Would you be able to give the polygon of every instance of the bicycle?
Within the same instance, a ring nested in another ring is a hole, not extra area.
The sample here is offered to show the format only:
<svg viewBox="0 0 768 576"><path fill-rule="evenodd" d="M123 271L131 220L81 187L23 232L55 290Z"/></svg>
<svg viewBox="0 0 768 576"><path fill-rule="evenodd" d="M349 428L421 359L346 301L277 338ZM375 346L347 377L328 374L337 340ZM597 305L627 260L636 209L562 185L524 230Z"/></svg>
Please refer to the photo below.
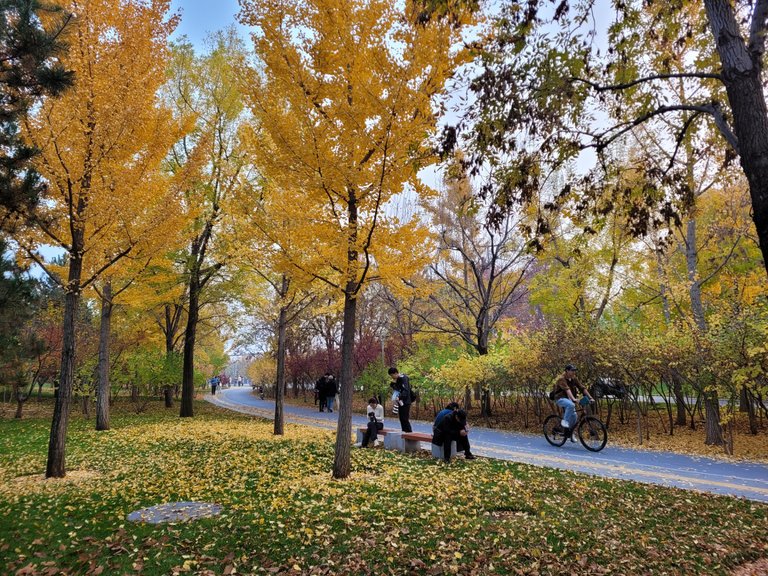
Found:
<svg viewBox="0 0 768 576"><path fill-rule="evenodd" d="M586 408L589 404L589 398L583 397L576 406L578 417L572 433L577 433L581 443L588 451L599 452L605 447L608 437L607 430L604 424L596 417L588 414ZM546 439L551 445L559 447L563 445L569 436L561 426L560 421L562 417L558 414L552 414L545 419L543 426L543 431Z"/></svg>

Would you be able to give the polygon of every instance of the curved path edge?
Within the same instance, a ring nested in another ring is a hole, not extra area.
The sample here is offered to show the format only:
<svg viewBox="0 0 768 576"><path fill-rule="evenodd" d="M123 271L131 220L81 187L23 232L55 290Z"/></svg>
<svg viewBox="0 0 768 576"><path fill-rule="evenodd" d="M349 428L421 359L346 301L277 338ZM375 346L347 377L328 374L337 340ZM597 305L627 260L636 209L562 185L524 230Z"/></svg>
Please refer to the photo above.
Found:
<svg viewBox="0 0 768 576"><path fill-rule="evenodd" d="M768 504L768 465L754 462L732 462L704 457L697 457L668 452L658 452L617 447L609 445L599 453L590 453L577 443L568 443L560 448L550 446L543 436L473 427L470 436L473 453L487 457L585 473L601 477L632 480L659 485L745 498ZM230 388L219 391L216 396L206 395L205 400L223 408L267 419L274 418L274 402L257 398L249 388ZM320 413L314 406L303 407L286 404L284 408L286 422L336 430L336 414ZM412 421L414 432L431 433L431 422ZM367 420L364 416L355 414L353 418L353 426L363 426ZM397 427L397 418L389 417L386 425Z"/></svg>

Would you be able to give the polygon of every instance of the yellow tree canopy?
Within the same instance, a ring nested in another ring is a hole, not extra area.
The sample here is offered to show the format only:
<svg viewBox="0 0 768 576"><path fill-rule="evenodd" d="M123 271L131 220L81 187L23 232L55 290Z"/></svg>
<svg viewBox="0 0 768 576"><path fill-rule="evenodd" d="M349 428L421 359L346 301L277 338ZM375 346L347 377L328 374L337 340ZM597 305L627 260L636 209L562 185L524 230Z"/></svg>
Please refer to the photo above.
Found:
<svg viewBox="0 0 768 576"><path fill-rule="evenodd" d="M157 250L157 232L171 226L171 216L178 210L177 189L160 169L163 160L183 129L173 121L170 111L158 105L157 92L166 77L168 36L176 25L176 18L166 18L170 2L165 0L147 2L112 0L87 0L83 2L62 1L63 7L75 15L70 50L65 59L65 66L76 73L76 85L60 98L48 100L25 126L26 136L41 152L37 167L48 183L49 195L34 219L36 226L19 240L32 259L40 260L34 249L41 244L50 244L80 256L83 262L81 285L85 286L122 257L137 252L136 247L153 235L152 249Z"/></svg>
<svg viewBox="0 0 768 576"><path fill-rule="evenodd" d="M259 124L249 134L255 162L267 182L265 192L280 197L272 205L281 212L278 220L292 222L287 235L275 231L274 240L284 249L288 260L302 271L348 292L357 293L375 264L380 277L402 277L426 255L424 233L414 222L404 223L386 214L384 207L393 196L408 188L422 195L428 192L415 176L418 168L435 160L426 140L434 132L436 116L432 98L443 90L460 57L450 51L458 38L458 28L445 21L418 22L418 13L412 3L394 4L386 0L357 1L347 0L243 0L241 21L258 28L254 48L264 67L250 76L247 100Z"/></svg>

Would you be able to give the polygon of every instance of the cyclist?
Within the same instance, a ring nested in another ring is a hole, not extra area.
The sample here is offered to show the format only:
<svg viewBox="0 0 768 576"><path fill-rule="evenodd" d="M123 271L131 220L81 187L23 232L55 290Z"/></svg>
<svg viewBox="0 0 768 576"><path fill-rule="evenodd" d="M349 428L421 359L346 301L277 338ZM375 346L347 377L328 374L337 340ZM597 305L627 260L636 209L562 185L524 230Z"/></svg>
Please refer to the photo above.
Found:
<svg viewBox="0 0 768 576"><path fill-rule="evenodd" d="M564 416L561 424L564 430L565 436L570 438L571 442L577 442L572 433L577 420L575 406L577 401L576 394L580 391L583 396L589 399L590 403L595 401L585 387L580 383L576 377L576 367L569 363L565 368L564 373L556 380L553 392L556 405L564 409Z"/></svg>

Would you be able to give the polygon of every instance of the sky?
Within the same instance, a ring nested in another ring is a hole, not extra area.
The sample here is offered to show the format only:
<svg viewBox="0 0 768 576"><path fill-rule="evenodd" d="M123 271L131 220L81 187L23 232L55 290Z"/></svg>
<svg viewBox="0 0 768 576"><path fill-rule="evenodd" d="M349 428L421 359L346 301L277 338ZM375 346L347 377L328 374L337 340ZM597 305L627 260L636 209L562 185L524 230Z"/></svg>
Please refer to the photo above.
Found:
<svg viewBox="0 0 768 576"><path fill-rule="evenodd" d="M225 28L236 23L236 15L239 11L239 6L237 0L173 0L171 5L172 11L181 11L181 21L175 32L174 38L185 34L195 46L201 47L204 39L208 34Z"/></svg>

